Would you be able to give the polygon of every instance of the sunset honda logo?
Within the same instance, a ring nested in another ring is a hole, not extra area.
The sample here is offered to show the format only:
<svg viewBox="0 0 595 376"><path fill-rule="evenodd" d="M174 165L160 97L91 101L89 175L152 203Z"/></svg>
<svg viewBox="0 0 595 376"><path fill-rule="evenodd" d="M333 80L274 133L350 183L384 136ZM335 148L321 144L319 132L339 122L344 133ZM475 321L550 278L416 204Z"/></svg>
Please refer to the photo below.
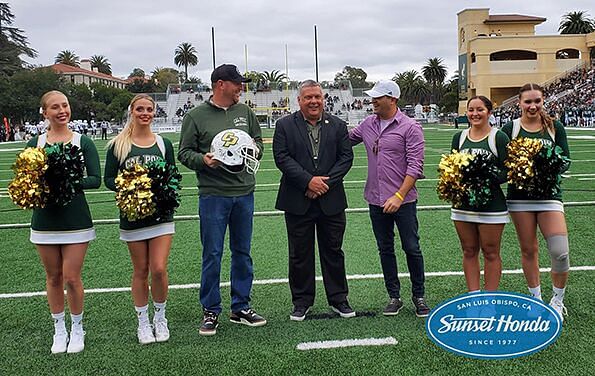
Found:
<svg viewBox="0 0 595 376"><path fill-rule="evenodd" d="M561 319L553 308L530 296L506 292L483 292L485 293L464 294L444 302L432 310L426 322L426 329L429 338L440 347L453 353L467 357L485 359L506 359L524 356L540 351L555 342L561 331L562 325Z"/></svg>

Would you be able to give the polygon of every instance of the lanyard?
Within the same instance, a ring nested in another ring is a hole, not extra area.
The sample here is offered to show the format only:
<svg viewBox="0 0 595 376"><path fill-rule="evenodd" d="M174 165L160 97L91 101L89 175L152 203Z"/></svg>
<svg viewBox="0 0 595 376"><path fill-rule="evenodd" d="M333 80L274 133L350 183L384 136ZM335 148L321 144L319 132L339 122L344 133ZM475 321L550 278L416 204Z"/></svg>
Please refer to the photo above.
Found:
<svg viewBox="0 0 595 376"><path fill-rule="evenodd" d="M320 125L317 129L315 133L313 130L314 126L308 125L308 129L307 127L309 137L311 142L313 154L313 158L316 163L317 161L319 152L320 134L321 132Z"/></svg>

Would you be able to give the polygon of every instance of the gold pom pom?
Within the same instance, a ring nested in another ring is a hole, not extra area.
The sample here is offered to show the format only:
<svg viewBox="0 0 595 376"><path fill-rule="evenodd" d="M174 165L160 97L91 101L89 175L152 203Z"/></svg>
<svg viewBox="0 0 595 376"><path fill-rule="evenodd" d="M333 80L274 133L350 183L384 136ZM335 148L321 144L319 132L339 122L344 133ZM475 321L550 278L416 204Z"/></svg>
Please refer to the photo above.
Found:
<svg viewBox="0 0 595 376"><path fill-rule="evenodd" d="M151 179L147 176L148 170L140 164L135 164L133 167L125 170L120 173L115 180L117 190L116 197L116 201L119 208L129 221L134 221L148 217L154 214L156 210L156 206L153 200L153 194L151 190Z"/></svg>
<svg viewBox="0 0 595 376"><path fill-rule="evenodd" d="M462 172L462 168L470 163L474 157L472 154L462 153L452 149L452 153L448 155L443 155L439 163L438 171L439 173L439 180L437 190L440 199L451 202L455 208L460 207L466 194L467 188L461 181L463 176Z"/></svg>
<svg viewBox="0 0 595 376"><path fill-rule="evenodd" d="M45 207L48 193L49 195L49 187L44 179L44 174L47 169L47 158L44 149L29 147L19 154L12 168L15 173L15 177L8 186L8 195L15 204L24 209L32 209Z"/></svg>
<svg viewBox="0 0 595 376"><path fill-rule="evenodd" d="M508 145L508 156L504 163L508 170L507 176L508 180L508 183L515 185L517 189L526 190L530 190L534 185L539 183L534 181L535 171L534 173L533 159L535 155L539 153L542 147L542 143L537 139L520 137L511 141Z"/></svg>

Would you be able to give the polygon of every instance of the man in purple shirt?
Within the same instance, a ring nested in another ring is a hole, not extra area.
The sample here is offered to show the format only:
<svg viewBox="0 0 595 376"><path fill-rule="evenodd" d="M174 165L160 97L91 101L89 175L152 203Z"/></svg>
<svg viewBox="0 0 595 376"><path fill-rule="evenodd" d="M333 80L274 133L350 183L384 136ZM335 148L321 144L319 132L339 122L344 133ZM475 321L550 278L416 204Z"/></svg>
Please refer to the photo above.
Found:
<svg viewBox="0 0 595 376"><path fill-rule="evenodd" d="M373 231L377 242L386 288L390 299L383 311L384 316L397 315L403 305L400 296L400 289L394 245L394 226L396 225L406 257L412 284L412 299L418 317L426 317L430 310L424 299L424 262L419 243L418 226L416 207L418 194L415 185L416 180L423 178L424 140L421 125L408 117L398 109L397 104L400 94L400 87L394 81L379 81L372 89L364 92L372 98L374 113L348 134L353 146L362 142L366 149L368 160L368 175L363 198L368 202Z"/></svg>

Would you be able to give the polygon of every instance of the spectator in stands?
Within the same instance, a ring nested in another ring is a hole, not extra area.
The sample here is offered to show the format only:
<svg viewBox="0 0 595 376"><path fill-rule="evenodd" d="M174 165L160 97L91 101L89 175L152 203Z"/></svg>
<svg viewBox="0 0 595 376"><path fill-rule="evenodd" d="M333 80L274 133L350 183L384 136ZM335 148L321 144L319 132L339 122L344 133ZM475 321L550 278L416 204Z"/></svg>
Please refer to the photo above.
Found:
<svg viewBox="0 0 595 376"><path fill-rule="evenodd" d="M492 113L494 112L492 112L489 117L489 122L490 126L495 127L497 123L495 115Z"/></svg>
<svg viewBox="0 0 595 376"><path fill-rule="evenodd" d="M417 211L416 207L418 195L415 184L418 179L423 178L424 140L421 125L405 115L398 109L397 105L400 94L400 87L394 81L379 81L372 89L364 92L372 98L374 113L349 133L349 137L353 145L363 142L368 156L368 178L364 195L368 203L372 227L377 243L385 284L389 297L389 302L383 311L383 315L397 315L403 306L400 296L400 287L394 245L394 229L396 225L406 257L412 285L412 299L417 317L426 317L430 310L425 301L425 281L424 262L419 243Z"/></svg>
<svg viewBox="0 0 595 376"><path fill-rule="evenodd" d="M289 281L293 306L290 319L296 321L304 320L315 299L315 239L317 239L327 300L332 310L344 318L354 317L355 313L348 303L348 289L342 245L346 223L345 210L347 202L342 180L352 166L353 154L349 141L345 121L323 111L324 103L321 85L311 79L300 83L298 101L300 110L277 121L273 141L273 152L276 165L282 173L276 204L276 208L285 212L289 251Z"/></svg>
<svg viewBox="0 0 595 376"><path fill-rule="evenodd" d="M211 143L216 134L231 127L245 131L253 137L260 151L258 158L262 156L263 146L259 122L254 112L246 105L239 102L243 83L251 81L241 75L235 65L224 64L213 70L211 77L213 94L210 99L189 112L183 121L178 158L182 164L195 171L198 182L199 196L200 236L202 247L202 265L200 299L204 315L199 331L200 335L214 335L219 323L218 319L221 312L220 275L226 229L229 227L231 256L231 308L230 321L255 327L265 325L267 321L252 309L249 305L253 279L253 270L252 259L250 255L253 219L255 179L253 175L244 170L236 174L220 167L221 164L210 151Z"/></svg>
<svg viewBox="0 0 595 376"><path fill-rule="evenodd" d="M538 226L546 242L551 261L551 277L553 285L553 295L549 304L557 311L562 319L567 312L563 302L569 271L569 250L568 233L563 208L561 192L553 197L542 197L537 199L528 197L525 192L518 189L513 185L509 185L507 197L508 209L516 229L522 256L521 261L529 291L534 298L542 299L541 294L537 231ZM524 137L540 139L542 143L553 146L559 146L566 157L570 158L570 154L565 129L560 123L551 119L543 110L544 96L544 90L539 85L530 83L521 87L519 97L522 113L521 117L504 126L503 131L512 139L519 137Z"/></svg>

